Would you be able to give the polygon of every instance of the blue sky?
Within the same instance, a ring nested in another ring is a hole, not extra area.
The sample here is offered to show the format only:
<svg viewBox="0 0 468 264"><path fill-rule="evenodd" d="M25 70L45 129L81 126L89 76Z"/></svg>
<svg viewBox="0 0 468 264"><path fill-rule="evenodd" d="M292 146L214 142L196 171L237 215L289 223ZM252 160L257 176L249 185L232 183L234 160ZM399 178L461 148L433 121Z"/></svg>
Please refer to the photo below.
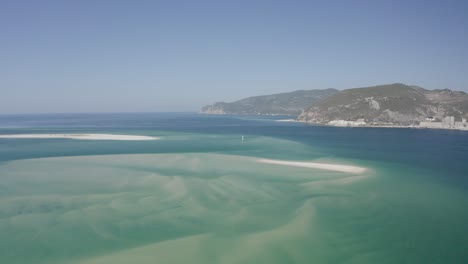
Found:
<svg viewBox="0 0 468 264"><path fill-rule="evenodd" d="M230 101L253 95L308 89L336 88L340 89L398 82L419 85L428 89L448 88L468 91L468 1L350 1L129 1L45 1L3 1L0 6L0 113L134 111L196 111L201 106L218 101Z"/></svg>

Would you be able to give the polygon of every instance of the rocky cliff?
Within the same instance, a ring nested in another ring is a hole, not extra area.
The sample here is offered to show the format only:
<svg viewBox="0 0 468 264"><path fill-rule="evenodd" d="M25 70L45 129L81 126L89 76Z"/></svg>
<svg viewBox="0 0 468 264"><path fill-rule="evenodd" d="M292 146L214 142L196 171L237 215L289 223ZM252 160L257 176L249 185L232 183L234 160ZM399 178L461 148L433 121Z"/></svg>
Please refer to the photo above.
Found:
<svg viewBox="0 0 468 264"><path fill-rule="evenodd" d="M468 117L468 96L465 92L453 91L448 89L438 90L427 90L420 87L401 84L390 84L388 85L349 89L341 91L312 105L304 111L298 118L299 121L327 124L331 121L340 120L365 122L370 125L384 125L388 124L403 125L412 125L428 119L435 120L441 120L447 116L454 116L455 119L460 120Z"/></svg>

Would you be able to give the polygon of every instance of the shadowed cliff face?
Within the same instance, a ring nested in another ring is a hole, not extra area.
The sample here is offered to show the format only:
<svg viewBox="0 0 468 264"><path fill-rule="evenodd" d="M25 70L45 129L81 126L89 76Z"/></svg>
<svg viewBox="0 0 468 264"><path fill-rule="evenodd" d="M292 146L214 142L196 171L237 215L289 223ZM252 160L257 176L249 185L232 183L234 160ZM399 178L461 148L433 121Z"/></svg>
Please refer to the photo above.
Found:
<svg viewBox="0 0 468 264"><path fill-rule="evenodd" d="M465 92L452 91L448 89L431 91L419 87L400 84L391 84L364 88L356 88L341 91L327 98L316 103L308 108L299 116L298 120L307 122L320 123L327 123L333 120L353 120L364 119L367 123L379 124L392 123L400 125L409 125L423 121L430 117L437 119L442 119L446 116L453 116L459 120L467 117L468 109L468 96Z"/></svg>
<svg viewBox="0 0 468 264"><path fill-rule="evenodd" d="M205 106L201 110L202 113L215 114L275 114L298 115L306 108L314 103L326 98L338 92L338 90L332 89L326 89L322 90L302 90L286 93L251 97L230 103L222 102L218 102L212 105Z"/></svg>

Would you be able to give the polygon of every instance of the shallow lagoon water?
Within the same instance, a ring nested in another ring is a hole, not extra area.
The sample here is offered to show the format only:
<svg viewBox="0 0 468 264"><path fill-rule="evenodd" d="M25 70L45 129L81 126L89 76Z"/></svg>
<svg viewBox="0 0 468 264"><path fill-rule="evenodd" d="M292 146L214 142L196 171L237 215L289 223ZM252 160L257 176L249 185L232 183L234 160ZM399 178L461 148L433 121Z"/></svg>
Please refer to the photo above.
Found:
<svg viewBox="0 0 468 264"><path fill-rule="evenodd" d="M433 148L413 140L415 131L397 130L392 134L385 130L378 136L375 131L310 127L294 124L278 124L271 120L253 121L232 117L218 118L182 114L169 116L132 116L133 123L121 128L126 116L108 118L115 127L89 116L74 124L52 124L51 118L25 127L12 127L17 119L8 119L9 127L2 130L2 134L71 131L100 132L162 136L158 142L81 142L63 139L44 140L30 139L0 140L0 251L0 262L5 263L322 263L465 263L468 259L468 196L466 192L466 166L462 162L467 153L466 134L416 131L427 140L455 141L459 144L451 148L437 146ZM256 158L264 158L354 165L367 168L366 172L358 174L258 163ZM442 152L450 164L426 164L429 150L435 158ZM401 150L407 148L423 157L419 160L407 152L395 152L395 137L406 143ZM240 135L245 135L247 141L240 143ZM157 125L143 125L153 120ZM91 122L99 126L91 128ZM370 141L374 145L362 145Z"/></svg>

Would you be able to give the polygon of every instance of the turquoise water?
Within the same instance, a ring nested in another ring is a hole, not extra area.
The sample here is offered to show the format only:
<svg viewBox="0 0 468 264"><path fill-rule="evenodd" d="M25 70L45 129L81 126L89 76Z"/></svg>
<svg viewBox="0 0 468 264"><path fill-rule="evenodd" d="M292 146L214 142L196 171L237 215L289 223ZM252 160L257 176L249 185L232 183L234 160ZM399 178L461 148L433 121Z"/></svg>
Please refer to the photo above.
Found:
<svg viewBox="0 0 468 264"><path fill-rule="evenodd" d="M37 133L106 133L159 136L161 141L94 141L59 139L0 139L0 263L343 263L468 263L468 133L459 131L399 129L342 128L307 126L302 124L274 122L288 117L213 116L192 114L140 114L14 115L0 117L0 134ZM258 163L257 158L353 165L367 168L366 172L357 174L298 167Z"/></svg>

